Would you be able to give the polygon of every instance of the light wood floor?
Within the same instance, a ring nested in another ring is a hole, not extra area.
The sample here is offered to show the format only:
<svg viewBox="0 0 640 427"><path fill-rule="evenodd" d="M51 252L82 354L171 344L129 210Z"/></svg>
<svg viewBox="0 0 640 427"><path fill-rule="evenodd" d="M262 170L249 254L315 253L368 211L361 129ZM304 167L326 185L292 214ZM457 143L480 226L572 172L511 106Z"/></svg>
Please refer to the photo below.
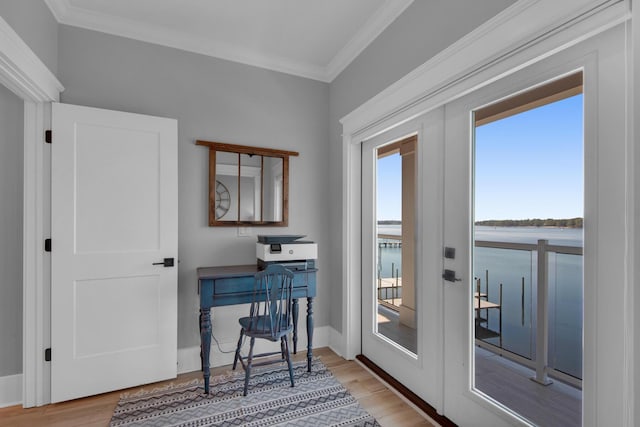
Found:
<svg viewBox="0 0 640 427"><path fill-rule="evenodd" d="M314 349L314 356L320 357L322 361L367 411L375 417L382 426L434 426L423 417L356 362L343 359L327 348ZM0 426L22 427L45 426L53 426L68 427L107 426L121 393L139 390L143 387L139 387L86 398L35 408L24 409L20 406L0 408ZM182 382L201 377L200 371L181 375L175 380L150 385L143 388L152 388L169 382ZM228 366L212 369L212 375L221 374L231 368ZM296 360L304 360L306 355L303 351L294 356Z"/></svg>

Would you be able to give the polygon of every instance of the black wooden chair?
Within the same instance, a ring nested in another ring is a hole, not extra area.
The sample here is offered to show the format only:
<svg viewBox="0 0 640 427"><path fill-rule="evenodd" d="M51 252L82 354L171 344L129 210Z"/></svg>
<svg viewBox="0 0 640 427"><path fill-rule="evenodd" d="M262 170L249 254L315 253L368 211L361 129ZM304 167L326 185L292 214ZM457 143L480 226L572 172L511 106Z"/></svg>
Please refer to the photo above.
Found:
<svg viewBox="0 0 640 427"><path fill-rule="evenodd" d="M245 372L244 396L246 396L252 367L287 361L292 388L294 384L293 372L288 337L293 330L292 301L292 293L293 273L281 265L273 264L255 275L255 282L252 302L249 316L239 319L241 329L233 365L234 371L239 360ZM254 355L254 345L256 337L275 342L280 341L282 350ZM250 337L250 349L245 361L240 352L245 336ZM272 358L254 364L252 359L276 355L280 354L281 358Z"/></svg>

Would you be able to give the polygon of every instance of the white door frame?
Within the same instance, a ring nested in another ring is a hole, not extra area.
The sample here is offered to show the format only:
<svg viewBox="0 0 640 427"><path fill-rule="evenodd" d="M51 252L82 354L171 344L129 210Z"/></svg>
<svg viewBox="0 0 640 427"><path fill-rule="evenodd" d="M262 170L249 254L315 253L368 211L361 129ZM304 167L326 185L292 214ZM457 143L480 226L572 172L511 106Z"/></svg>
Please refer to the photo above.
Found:
<svg viewBox="0 0 640 427"><path fill-rule="evenodd" d="M43 249L43 240L49 231L50 222L49 190L47 185L49 178L48 150L44 141L44 132L50 124L50 102L59 101L59 94L65 89L55 76L8 24L0 16L0 82L24 101L24 158L23 209L23 375L22 403L24 407L39 406L49 402L50 386L50 374L48 364L44 360L43 352L50 339L49 323L50 297L47 291L50 287L50 261Z"/></svg>
<svg viewBox="0 0 640 427"><path fill-rule="evenodd" d="M360 244L361 192L361 143L389 129L491 83L630 19L630 1L569 0L560 4L552 0L521 0L448 48L340 120L343 126L343 251L342 328L343 341L342 354L348 358L354 358L361 350L361 274L360 270L361 250ZM621 385L625 425L633 425L634 387L633 378L634 350L633 297L634 271L630 261L624 286L626 298L624 331L625 339L624 345L626 381ZM634 236L634 223L633 164L628 164L629 170L626 214L629 228L628 261L633 260ZM632 108L629 108L627 146L632 154L633 142ZM557 21L550 24L549 10L553 10ZM640 52L640 46L634 46L634 53ZM634 16L639 16L638 8L634 8ZM635 89L635 82L630 82Z"/></svg>

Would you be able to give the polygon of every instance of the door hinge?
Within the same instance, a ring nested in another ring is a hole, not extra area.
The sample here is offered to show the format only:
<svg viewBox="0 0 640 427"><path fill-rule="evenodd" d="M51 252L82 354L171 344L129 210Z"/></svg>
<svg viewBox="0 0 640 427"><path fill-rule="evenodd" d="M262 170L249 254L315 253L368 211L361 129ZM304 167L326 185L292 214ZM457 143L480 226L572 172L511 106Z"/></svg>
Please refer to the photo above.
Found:
<svg viewBox="0 0 640 427"><path fill-rule="evenodd" d="M44 242L44 250L47 252L51 252L52 248L52 243L50 238L46 238Z"/></svg>
<svg viewBox="0 0 640 427"><path fill-rule="evenodd" d="M45 361L49 362L50 361L51 361L52 354L51 352L51 348L47 348L46 350L45 348L44 358L45 356Z"/></svg>
<svg viewBox="0 0 640 427"><path fill-rule="evenodd" d="M52 131L50 130L46 130L45 133L45 142L48 143L52 143Z"/></svg>

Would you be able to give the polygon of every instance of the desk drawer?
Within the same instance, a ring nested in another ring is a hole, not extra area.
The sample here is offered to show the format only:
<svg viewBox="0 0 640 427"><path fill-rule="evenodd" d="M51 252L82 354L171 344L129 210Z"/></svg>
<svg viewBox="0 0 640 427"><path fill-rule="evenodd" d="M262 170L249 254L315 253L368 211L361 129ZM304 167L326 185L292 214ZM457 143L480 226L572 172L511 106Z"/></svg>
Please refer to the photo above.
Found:
<svg viewBox="0 0 640 427"><path fill-rule="evenodd" d="M214 295L232 294L243 293L252 293L253 291L255 281L253 276L246 276L244 277L225 278L215 279L214 282Z"/></svg>
<svg viewBox="0 0 640 427"><path fill-rule="evenodd" d="M295 273L294 276L293 283L293 287L294 289L300 287L306 287L308 284L308 273L304 272L300 273Z"/></svg>
<svg viewBox="0 0 640 427"><path fill-rule="evenodd" d="M226 278L214 279L214 295L236 294L241 293L252 293L253 291L255 281L252 275L243 277ZM308 286L308 273L298 273L294 275L293 285L294 289L306 287Z"/></svg>

